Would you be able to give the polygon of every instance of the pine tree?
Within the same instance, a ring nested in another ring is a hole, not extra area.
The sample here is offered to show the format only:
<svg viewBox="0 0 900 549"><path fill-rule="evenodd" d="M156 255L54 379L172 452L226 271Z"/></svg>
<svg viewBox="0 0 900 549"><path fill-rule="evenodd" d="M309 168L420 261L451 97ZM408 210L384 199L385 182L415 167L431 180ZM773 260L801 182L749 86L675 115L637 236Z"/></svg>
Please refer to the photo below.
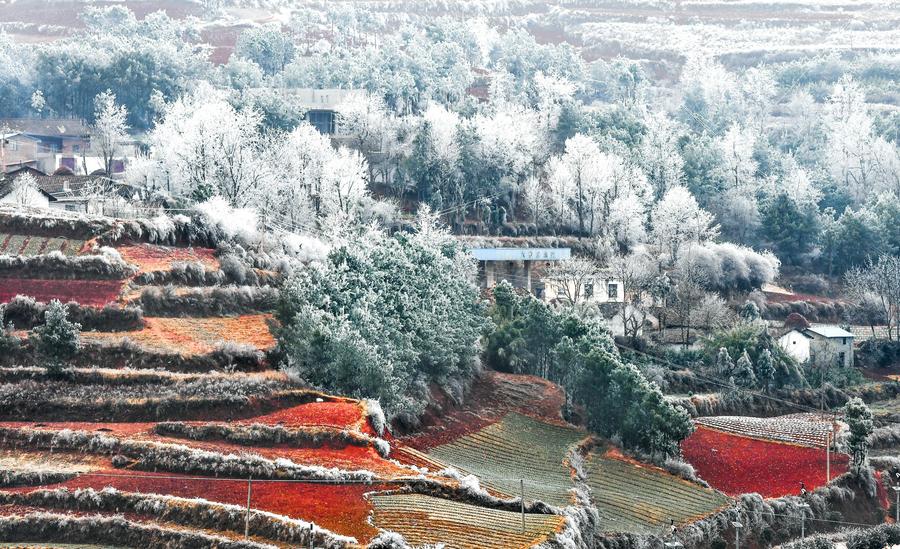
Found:
<svg viewBox="0 0 900 549"><path fill-rule="evenodd" d="M54 376L60 375L65 361L69 359L76 353L79 341L80 324L71 322L67 319L67 309L59 300L52 300L45 313L45 323L41 326L36 327L33 331L36 352L46 361L48 373Z"/></svg>
<svg viewBox="0 0 900 549"><path fill-rule="evenodd" d="M745 387L755 387L757 380L754 371L752 362L746 350L745 350L738 360L735 366L735 376L739 384Z"/></svg>
<svg viewBox="0 0 900 549"><path fill-rule="evenodd" d="M733 371L735 366L726 347L721 347L719 350L716 361L716 371L721 375L730 375Z"/></svg>
<svg viewBox="0 0 900 549"><path fill-rule="evenodd" d="M767 392L769 390L771 382L774 380L776 369L773 357L769 349L764 349L760 354L756 364L756 377L758 381Z"/></svg>
<svg viewBox="0 0 900 549"><path fill-rule="evenodd" d="M747 300L740 310L740 318L746 322L752 322L760 319L761 315L759 308L754 302Z"/></svg>
<svg viewBox="0 0 900 549"><path fill-rule="evenodd" d="M866 463L869 446L869 438L874 428L872 414L867 405L859 398L855 397L848 402L844 409L845 420L849 426L850 434L847 440L847 444L851 457L854 473L859 474Z"/></svg>

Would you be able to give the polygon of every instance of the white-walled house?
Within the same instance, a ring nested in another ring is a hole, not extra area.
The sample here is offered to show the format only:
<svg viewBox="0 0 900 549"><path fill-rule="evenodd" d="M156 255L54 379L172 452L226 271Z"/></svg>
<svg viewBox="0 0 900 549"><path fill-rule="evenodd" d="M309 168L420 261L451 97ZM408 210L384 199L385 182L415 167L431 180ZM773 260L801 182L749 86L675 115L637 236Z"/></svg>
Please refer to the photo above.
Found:
<svg viewBox="0 0 900 549"><path fill-rule="evenodd" d="M55 197L36 186L19 186L10 178L4 178L0 174L0 205L9 205L32 208L47 209L51 208L51 203L56 201Z"/></svg>
<svg viewBox="0 0 900 549"><path fill-rule="evenodd" d="M853 367L853 346L854 338L853 334L837 326L831 325L813 325L806 328L795 328L781 336L778 341L780 346L799 363L808 363L814 365L839 365L845 367Z"/></svg>
<svg viewBox="0 0 900 549"><path fill-rule="evenodd" d="M572 297L578 303L621 303L625 301L624 289L621 281L602 274L598 274L581 282L580 287L573 280L557 280L550 278L544 278L545 289L544 299L551 302L556 300L569 301Z"/></svg>

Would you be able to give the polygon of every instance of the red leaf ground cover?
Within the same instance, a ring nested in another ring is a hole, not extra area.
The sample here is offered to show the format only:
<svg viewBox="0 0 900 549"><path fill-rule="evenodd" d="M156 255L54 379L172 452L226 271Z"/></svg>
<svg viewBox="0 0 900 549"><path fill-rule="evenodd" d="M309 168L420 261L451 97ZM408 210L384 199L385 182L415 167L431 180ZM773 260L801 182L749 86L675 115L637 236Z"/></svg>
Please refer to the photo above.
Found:
<svg viewBox="0 0 900 549"><path fill-rule="evenodd" d="M37 301L46 302L55 299L65 302L74 301L80 304L99 307L115 301L123 288L123 281L111 280L52 280L34 279L0 278L0 302L6 303L17 295L31 296Z"/></svg>
<svg viewBox="0 0 900 549"><path fill-rule="evenodd" d="M824 484L826 480L826 457L824 449L819 449L754 439L713 430L699 425L697 430L689 437L683 441L681 446L685 459L694 466L699 476L705 480L713 487L729 495L735 496L745 493L757 492L765 497L779 497L790 494L798 495L801 481L810 491ZM832 479L848 470L848 455L831 453L831 473Z"/></svg>
<svg viewBox="0 0 900 549"><path fill-rule="evenodd" d="M180 262L202 263L209 270L219 270L219 263L214 254L215 250L208 248L184 248L154 245L150 244L138 244L136 245L118 247L117 250L125 261L138 266L139 273L155 271L162 271L171 270L173 263Z"/></svg>
<svg viewBox="0 0 900 549"><path fill-rule="evenodd" d="M279 410L275 412L247 419L238 420L237 423L248 424L258 423L270 425L282 424L286 427L315 426L326 426L338 428L347 428L356 426L363 417L363 411L361 405L356 401L349 401L335 402L313 402Z"/></svg>
<svg viewBox="0 0 900 549"><path fill-rule="evenodd" d="M251 508L314 522L337 533L355 537L363 543L377 534L377 529L368 523L367 518L372 507L364 497L366 493L390 489L390 485L378 484L330 484L299 482L271 482L255 480L252 484L251 497ZM109 468L98 475L84 475L62 483L45 486L41 488L53 488L66 487L70 489L87 488L101 489L110 486L123 491L162 494L191 498L202 498L210 501L245 506L247 501L247 481L206 478L168 473L132 472ZM29 492L34 487L9 489L18 492Z"/></svg>

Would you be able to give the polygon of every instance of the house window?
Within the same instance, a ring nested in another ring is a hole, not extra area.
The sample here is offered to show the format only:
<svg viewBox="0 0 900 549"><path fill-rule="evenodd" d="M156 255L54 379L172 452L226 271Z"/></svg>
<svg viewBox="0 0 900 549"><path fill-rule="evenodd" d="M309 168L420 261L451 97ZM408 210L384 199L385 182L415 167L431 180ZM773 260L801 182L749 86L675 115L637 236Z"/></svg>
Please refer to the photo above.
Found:
<svg viewBox="0 0 900 549"><path fill-rule="evenodd" d="M618 283L609 283L607 287L608 293L608 299L618 299Z"/></svg>
<svg viewBox="0 0 900 549"><path fill-rule="evenodd" d="M839 362L842 367L845 363L846 352L845 354L845 352L840 352L839 355Z"/></svg>
<svg viewBox="0 0 900 549"><path fill-rule="evenodd" d="M593 283L586 283L585 286L584 293L586 298L590 298L593 297L594 293L594 288Z"/></svg>
<svg viewBox="0 0 900 549"><path fill-rule="evenodd" d="M842 338L842 345L846 345L847 343L847 338Z"/></svg>

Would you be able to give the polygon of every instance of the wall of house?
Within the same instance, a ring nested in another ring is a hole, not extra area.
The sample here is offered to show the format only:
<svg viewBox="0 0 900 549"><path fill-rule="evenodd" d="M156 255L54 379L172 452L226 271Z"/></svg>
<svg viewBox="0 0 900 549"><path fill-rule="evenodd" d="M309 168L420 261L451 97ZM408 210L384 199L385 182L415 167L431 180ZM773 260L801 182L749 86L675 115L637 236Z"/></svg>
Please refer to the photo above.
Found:
<svg viewBox="0 0 900 549"><path fill-rule="evenodd" d="M833 365L838 364L844 367L851 367L853 364L853 338L825 338L814 334L810 344L810 362L817 365Z"/></svg>
<svg viewBox="0 0 900 549"><path fill-rule="evenodd" d="M804 335L794 330L793 330L779 338L779 344L787 353L799 363L806 363L810 358L810 339Z"/></svg>
<svg viewBox="0 0 900 549"><path fill-rule="evenodd" d="M598 278L589 283L582 284L576 298L578 302L593 303L623 303L624 297L623 284L619 280ZM549 279L544 281L545 287L544 299L548 301L559 300L567 301L571 295L575 295L577 285L571 281L554 281ZM615 290L614 296L611 290Z"/></svg>
<svg viewBox="0 0 900 549"><path fill-rule="evenodd" d="M8 143L4 147L2 157L5 171L24 165L28 165L39 168L38 145L36 141L29 139L16 136L8 139Z"/></svg>
<svg viewBox="0 0 900 549"><path fill-rule="evenodd" d="M0 204L10 204L18 206L47 209L51 207L48 197L39 191L34 189L26 189L24 197L18 191L14 191L0 198Z"/></svg>

